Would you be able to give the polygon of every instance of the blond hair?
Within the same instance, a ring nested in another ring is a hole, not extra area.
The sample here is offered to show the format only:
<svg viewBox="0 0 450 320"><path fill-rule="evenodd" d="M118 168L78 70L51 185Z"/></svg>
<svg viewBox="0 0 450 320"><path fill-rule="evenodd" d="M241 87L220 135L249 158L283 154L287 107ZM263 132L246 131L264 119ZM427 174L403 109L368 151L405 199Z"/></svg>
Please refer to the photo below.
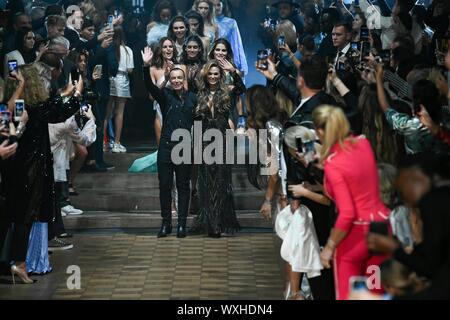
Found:
<svg viewBox="0 0 450 320"><path fill-rule="evenodd" d="M26 105L33 106L37 106L44 102L49 98L49 94L44 85L44 81L40 76L38 71L33 65L29 64L25 65L19 66L19 70L22 74L25 80L25 84L23 93L21 97L25 102ZM6 79L5 88L5 96L6 100L10 99L18 87L19 83L18 81L10 77Z"/></svg>
<svg viewBox="0 0 450 320"><path fill-rule="evenodd" d="M322 143L321 158L322 162L330 155L331 149L337 142L344 149L344 141L350 136L350 125L344 113L341 108L329 105L322 105L314 110L312 115L314 124L317 130L321 128L324 132L324 137Z"/></svg>
<svg viewBox="0 0 450 320"><path fill-rule="evenodd" d="M282 20L278 25L274 34L274 38L273 40L276 44L278 37L279 37L283 35L285 38L286 44L291 48L296 48L297 46L297 33L295 25L289 20Z"/></svg>

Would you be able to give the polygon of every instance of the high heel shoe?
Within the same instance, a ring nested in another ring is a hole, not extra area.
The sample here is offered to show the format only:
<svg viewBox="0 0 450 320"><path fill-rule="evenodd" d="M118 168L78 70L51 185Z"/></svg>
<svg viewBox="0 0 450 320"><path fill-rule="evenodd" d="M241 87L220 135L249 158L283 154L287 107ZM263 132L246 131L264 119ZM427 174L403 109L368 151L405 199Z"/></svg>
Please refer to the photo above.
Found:
<svg viewBox="0 0 450 320"><path fill-rule="evenodd" d="M16 284L15 279L15 275L17 275L19 277L23 284L32 284L36 281L28 277L27 273L20 270L16 265L12 265L11 268L10 268L14 286Z"/></svg>

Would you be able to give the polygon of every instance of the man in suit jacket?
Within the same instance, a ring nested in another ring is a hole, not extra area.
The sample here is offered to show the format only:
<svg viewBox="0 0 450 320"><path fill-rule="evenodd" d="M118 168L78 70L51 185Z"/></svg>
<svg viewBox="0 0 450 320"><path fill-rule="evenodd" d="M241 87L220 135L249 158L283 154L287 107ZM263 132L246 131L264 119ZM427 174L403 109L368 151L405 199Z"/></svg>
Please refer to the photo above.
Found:
<svg viewBox="0 0 450 320"><path fill-rule="evenodd" d="M280 90L297 105L285 127L294 124L298 124L308 127L313 128L312 114L314 109L324 104L336 105L335 99L323 91L326 81L328 73L328 66L324 58L318 55L314 55L304 59L298 71L297 79L295 80L287 76L280 74L276 71L274 63L269 60L269 66L268 70L264 70L258 69L272 84L277 90ZM304 198L298 199L289 194L290 200L291 208L295 209L299 206L300 202L308 207L312 211L314 223L320 246L324 246L326 243L333 224L332 217L329 213L330 208L316 203ZM314 299L321 300L334 300L334 294L333 277L330 269L322 270L322 275L319 277L308 279ZM306 170L285 148L284 153L284 157L286 162L287 172L286 185L291 181L308 180L305 174Z"/></svg>

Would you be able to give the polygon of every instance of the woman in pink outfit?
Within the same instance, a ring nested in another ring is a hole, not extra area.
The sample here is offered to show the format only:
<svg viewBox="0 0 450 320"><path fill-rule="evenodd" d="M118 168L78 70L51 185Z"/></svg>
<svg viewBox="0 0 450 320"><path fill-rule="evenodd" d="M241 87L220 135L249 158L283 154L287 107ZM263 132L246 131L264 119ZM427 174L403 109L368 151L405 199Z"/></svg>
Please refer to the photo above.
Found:
<svg viewBox="0 0 450 320"><path fill-rule="evenodd" d="M325 268L330 268L332 258L337 300L343 300L348 298L349 290L349 281L352 276L373 276L374 271L370 266L378 266L385 260L387 256L370 254L366 244L366 237L371 222L387 221L390 213L389 209L385 207L380 197L378 172L374 155L369 142L363 135L358 137L350 135L350 125L343 112L340 108L325 105L316 109L313 114L313 120L318 135L322 143L321 160L325 171L324 186L329 196L334 200L338 213L337 219L326 246L320 255Z"/></svg>

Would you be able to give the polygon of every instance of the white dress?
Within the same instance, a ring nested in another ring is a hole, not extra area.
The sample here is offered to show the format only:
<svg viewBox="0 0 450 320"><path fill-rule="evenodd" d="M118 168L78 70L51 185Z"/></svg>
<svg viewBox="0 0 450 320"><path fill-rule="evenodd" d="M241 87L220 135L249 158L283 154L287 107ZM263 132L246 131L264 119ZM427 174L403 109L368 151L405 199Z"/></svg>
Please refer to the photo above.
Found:
<svg viewBox="0 0 450 320"><path fill-rule="evenodd" d="M120 46L120 58L118 71L115 77L110 77L110 95L116 97L130 98L130 83L128 71L130 69L134 69L133 52L129 47L125 46Z"/></svg>
<svg viewBox="0 0 450 320"><path fill-rule="evenodd" d="M320 276L323 266L320 259L320 249L314 225L311 211L305 206L301 205L296 212L292 215L290 206L286 206L277 216L275 224L275 229L277 234L283 241L281 248L281 257L291 265L293 272L306 273L308 278Z"/></svg>

